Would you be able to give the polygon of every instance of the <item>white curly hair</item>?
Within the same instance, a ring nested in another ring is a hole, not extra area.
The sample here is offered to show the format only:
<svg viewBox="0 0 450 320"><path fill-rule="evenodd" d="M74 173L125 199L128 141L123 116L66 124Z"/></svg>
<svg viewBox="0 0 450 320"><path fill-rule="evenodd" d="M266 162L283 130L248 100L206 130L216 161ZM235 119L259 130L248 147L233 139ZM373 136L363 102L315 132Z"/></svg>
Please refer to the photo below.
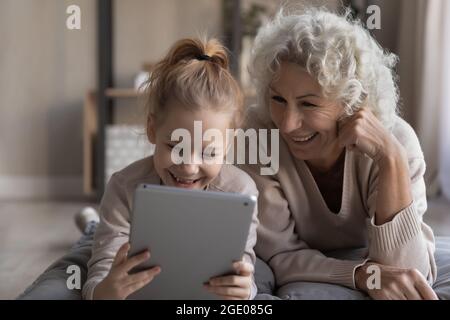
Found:
<svg viewBox="0 0 450 320"><path fill-rule="evenodd" d="M367 106L387 128L391 129L396 117L399 96L395 73L393 69L398 60L397 56L384 50L362 25L360 21L351 19L348 8L343 14L334 13L324 8L311 8L303 9L299 12L289 13L285 9L281 8L273 19L260 28L255 39L249 66L249 71L257 91L257 103L265 115L269 116L268 107L267 90L280 65L281 61L293 62L305 68L309 74L315 78L321 86L325 97L341 102L349 116L363 106Z"/></svg>

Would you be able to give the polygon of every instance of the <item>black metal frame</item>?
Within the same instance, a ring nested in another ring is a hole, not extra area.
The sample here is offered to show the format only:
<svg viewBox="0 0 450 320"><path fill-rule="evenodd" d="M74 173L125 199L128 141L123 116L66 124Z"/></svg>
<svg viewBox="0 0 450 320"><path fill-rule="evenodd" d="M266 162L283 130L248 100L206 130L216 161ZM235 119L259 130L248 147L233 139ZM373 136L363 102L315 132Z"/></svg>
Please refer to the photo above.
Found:
<svg viewBox="0 0 450 320"><path fill-rule="evenodd" d="M238 77L240 70L240 63L239 59L242 47L242 30L241 7L241 0L233 0L232 17L233 21L232 25L231 44L231 70L234 75Z"/></svg>
<svg viewBox="0 0 450 320"><path fill-rule="evenodd" d="M112 20L113 14L113 4L111 0L98 0L97 10L98 12L98 32L97 36L98 54L98 80L97 101L98 108L97 112L98 130L95 146L95 183L96 197L100 200L103 195L105 186L105 125L112 122L112 113L113 101L106 96L106 89L113 86L113 28Z"/></svg>

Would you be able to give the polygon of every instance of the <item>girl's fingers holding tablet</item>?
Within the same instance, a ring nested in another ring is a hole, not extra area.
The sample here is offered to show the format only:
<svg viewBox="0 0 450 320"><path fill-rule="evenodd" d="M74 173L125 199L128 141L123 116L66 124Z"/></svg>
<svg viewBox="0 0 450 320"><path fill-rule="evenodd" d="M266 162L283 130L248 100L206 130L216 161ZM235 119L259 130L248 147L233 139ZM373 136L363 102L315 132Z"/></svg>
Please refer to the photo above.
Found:
<svg viewBox="0 0 450 320"><path fill-rule="evenodd" d="M223 299L248 299L250 295L252 283L253 265L249 263L243 262L238 262L233 264L233 267L238 275L233 275L216 277L210 279L208 284L205 284L205 288L211 292L217 295Z"/></svg>
<svg viewBox="0 0 450 320"><path fill-rule="evenodd" d="M157 275L161 272L161 268L157 266L147 270L141 271L135 274L131 275L129 275L125 281L125 285L132 285L149 279L150 281Z"/></svg>
<svg viewBox="0 0 450 320"><path fill-rule="evenodd" d="M243 299L236 297L228 296L220 295L216 295L222 300L243 300Z"/></svg>
<svg viewBox="0 0 450 320"><path fill-rule="evenodd" d="M250 276L253 274L254 270L254 268L252 264L244 261L240 261L233 263L233 267L237 274L241 275L242 276Z"/></svg>
<svg viewBox="0 0 450 320"><path fill-rule="evenodd" d="M144 262L150 258L150 253L149 251L145 251L132 257L125 261L122 268L124 272L128 272L134 268L135 267Z"/></svg>
<svg viewBox="0 0 450 320"><path fill-rule="evenodd" d="M233 298L238 299L247 299L250 295L250 289L248 288L235 287L223 286L217 286L205 285L206 289L211 292L223 298L228 300Z"/></svg>
<svg viewBox="0 0 450 320"><path fill-rule="evenodd" d="M131 294L138 290L142 288L152 281L153 277L149 278L147 278L141 281L133 283L125 288L126 294L127 297Z"/></svg>
<svg viewBox="0 0 450 320"><path fill-rule="evenodd" d="M145 261L150 257L150 253L147 250L141 253L128 259L127 255L130 248L129 243L126 243L121 246L116 255L113 262L113 265L107 277L100 282L96 287L94 291L94 299L125 299L130 294L141 288L150 282L151 282L155 275L161 271L160 267L156 267L130 275L128 273L131 269Z"/></svg>
<svg viewBox="0 0 450 320"><path fill-rule="evenodd" d="M245 277L241 276L232 275L230 276L226 276L211 278L209 282L209 285L214 286L228 286L245 287L251 285L251 280L249 277Z"/></svg>
<svg viewBox="0 0 450 320"><path fill-rule="evenodd" d="M123 263L127 258L127 254L129 250L130 247L128 242L126 243L124 243L119 249L114 259L112 267L117 266Z"/></svg>

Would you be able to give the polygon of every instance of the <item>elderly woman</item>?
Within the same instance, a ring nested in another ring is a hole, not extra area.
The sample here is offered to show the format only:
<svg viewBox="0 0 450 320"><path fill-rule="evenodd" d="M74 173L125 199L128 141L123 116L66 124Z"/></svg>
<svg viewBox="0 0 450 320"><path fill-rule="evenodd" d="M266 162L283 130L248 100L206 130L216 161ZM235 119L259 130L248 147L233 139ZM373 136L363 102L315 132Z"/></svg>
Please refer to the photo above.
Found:
<svg viewBox="0 0 450 320"><path fill-rule="evenodd" d="M269 23L261 28L255 40L250 69L257 87L258 107L249 117L249 127L257 129L278 128L281 137L279 145L280 167L275 175L262 176L258 165L243 166L256 182L259 190L259 214L260 224L256 252L271 268L274 274L279 296L283 298L363 298L369 296L375 299L437 299L431 285L436 280L437 271L434 256L434 239L432 229L422 221L427 207L424 179L425 163L419 142L412 128L397 115L398 95L393 68L397 60L396 56L385 52L360 24L321 9L312 9L298 14L287 14L282 11Z"/></svg>

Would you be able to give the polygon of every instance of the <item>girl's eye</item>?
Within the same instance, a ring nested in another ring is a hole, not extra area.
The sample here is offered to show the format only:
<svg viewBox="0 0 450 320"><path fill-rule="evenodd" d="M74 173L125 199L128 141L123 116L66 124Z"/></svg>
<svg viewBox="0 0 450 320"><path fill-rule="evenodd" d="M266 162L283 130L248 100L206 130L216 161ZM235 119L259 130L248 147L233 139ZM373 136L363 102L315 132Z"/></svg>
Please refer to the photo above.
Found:
<svg viewBox="0 0 450 320"><path fill-rule="evenodd" d="M285 103L286 101L285 99L280 96L275 96L277 95L273 96L272 97L271 99L279 103Z"/></svg>
<svg viewBox="0 0 450 320"><path fill-rule="evenodd" d="M181 156L183 156L183 152L182 148L178 146L177 148L177 145L167 144L168 148L173 151L177 153ZM176 150L173 149L176 148Z"/></svg>
<svg viewBox="0 0 450 320"><path fill-rule="evenodd" d="M210 150L205 150L203 153L203 157L214 158L218 155L217 154L215 150L213 149L214 150L208 149Z"/></svg>

